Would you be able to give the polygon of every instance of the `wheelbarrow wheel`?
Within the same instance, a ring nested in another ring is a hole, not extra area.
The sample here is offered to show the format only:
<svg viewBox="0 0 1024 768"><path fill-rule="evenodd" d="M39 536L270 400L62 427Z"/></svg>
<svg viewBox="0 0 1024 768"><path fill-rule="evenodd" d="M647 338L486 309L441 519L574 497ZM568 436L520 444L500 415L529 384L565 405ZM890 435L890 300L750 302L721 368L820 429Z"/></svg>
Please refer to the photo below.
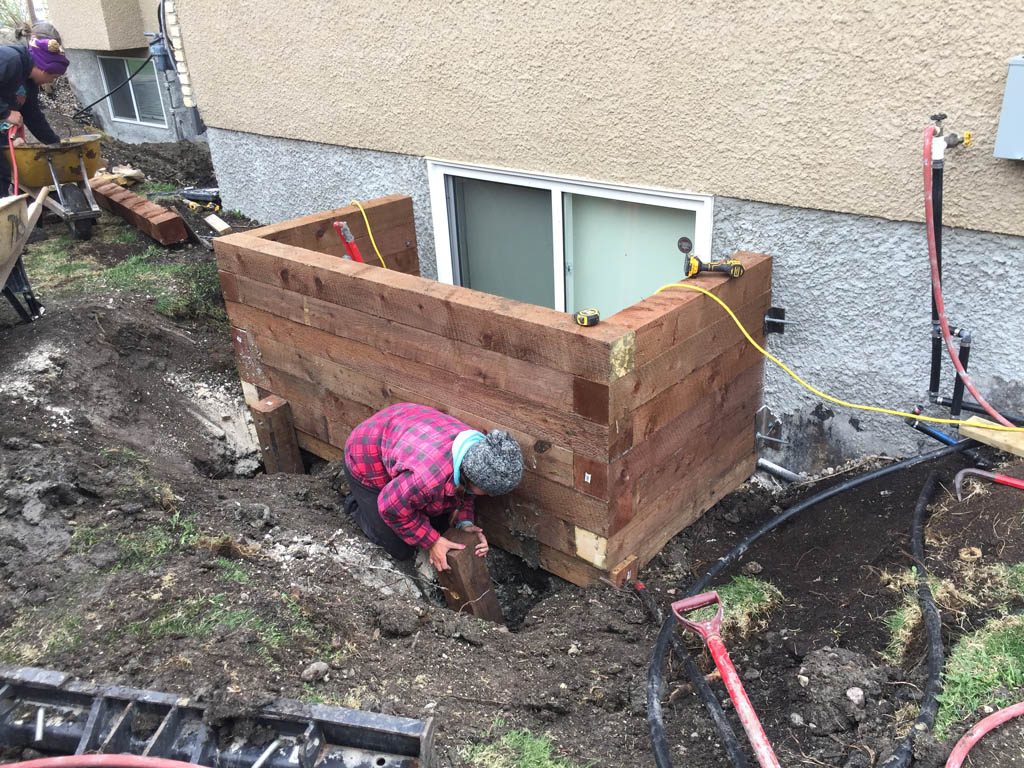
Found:
<svg viewBox="0 0 1024 768"><path fill-rule="evenodd" d="M71 213L90 211L90 204L85 194L77 184L67 183L61 186L61 193L65 201L65 208ZM90 240L95 219L89 218L81 219L69 219L67 223L73 237L80 240Z"/></svg>

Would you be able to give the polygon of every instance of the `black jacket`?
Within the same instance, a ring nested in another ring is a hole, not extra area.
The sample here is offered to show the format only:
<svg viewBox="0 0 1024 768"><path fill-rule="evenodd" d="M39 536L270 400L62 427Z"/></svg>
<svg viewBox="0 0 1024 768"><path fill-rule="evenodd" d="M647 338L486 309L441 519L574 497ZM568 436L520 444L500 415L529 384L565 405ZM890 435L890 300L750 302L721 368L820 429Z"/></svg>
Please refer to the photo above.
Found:
<svg viewBox="0 0 1024 768"><path fill-rule="evenodd" d="M60 139L50 126L40 108L38 100L38 87L29 77L33 66L27 48L16 45L2 45L0 49L0 120L4 120L12 109L21 112L25 125L39 141L45 144L57 144Z"/></svg>

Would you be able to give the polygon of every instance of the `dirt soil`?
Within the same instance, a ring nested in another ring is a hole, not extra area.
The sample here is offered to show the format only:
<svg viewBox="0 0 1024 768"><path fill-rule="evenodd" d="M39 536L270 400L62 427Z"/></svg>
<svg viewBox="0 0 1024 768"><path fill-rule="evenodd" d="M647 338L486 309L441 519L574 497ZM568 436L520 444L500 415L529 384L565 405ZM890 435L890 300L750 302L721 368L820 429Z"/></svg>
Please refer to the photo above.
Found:
<svg viewBox="0 0 1024 768"><path fill-rule="evenodd" d="M235 371L227 326L175 323L155 313L146 298L113 292L52 300L40 321L25 326L4 302L0 317L0 661L62 670L84 679L189 695L225 720L282 696L436 721L438 766L468 766L465 749L521 727L550 738L558 755L579 765L652 766L644 687L658 627L632 592L601 585L581 590L496 551L488 559L510 626L492 625L442 608L426 576L390 562L340 511L339 467L313 461L306 476L262 474ZM726 577L742 573L772 582L784 597L759 628L725 635L731 655L783 765L879 766L911 726L924 683L923 644L892 663L882 655L890 639L882 620L903 599L885 574L908 571L910 514L926 475L936 469L944 486L932 508L927 561L938 577L954 569L961 547L977 546L986 565L1024 561L1021 493L996 485L960 504L947 490L964 459L952 458L871 483L812 509L755 545ZM776 513L816 489L880 465L837 468L817 484L784 489L762 478L731 495L667 546L642 575L663 610L721 556ZM728 766L705 713L673 659L667 666L663 717L676 766ZM1021 766L1024 730L1011 723L977 747L975 765ZM942 766L954 742L978 714L955 726L946 742L919 738L917 766ZM969 607L944 616L945 647L988 617ZM118 243L95 242L110 263L127 257ZM148 151L137 147L134 164L148 171ZM1003 470L1024 477L1022 463L1008 463ZM2 756L10 761L35 753L13 750ZM181 151L165 150L158 164ZM1018 594L1009 610L1024 606Z"/></svg>

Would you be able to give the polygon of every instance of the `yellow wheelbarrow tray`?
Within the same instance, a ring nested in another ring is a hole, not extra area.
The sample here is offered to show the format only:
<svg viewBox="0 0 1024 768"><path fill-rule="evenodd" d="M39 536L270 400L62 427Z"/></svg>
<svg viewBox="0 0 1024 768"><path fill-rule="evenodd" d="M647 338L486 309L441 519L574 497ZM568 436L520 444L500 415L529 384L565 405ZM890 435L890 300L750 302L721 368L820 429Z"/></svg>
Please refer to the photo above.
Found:
<svg viewBox="0 0 1024 768"><path fill-rule="evenodd" d="M44 205L64 220L75 238L90 239L93 222L100 217L100 209L96 202L88 181L104 163L100 147L101 134L87 134L62 140L59 145L24 145L13 148L18 172L19 191L44 200ZM42 189L48 189L55 193L49 197L41 196Z"/></svg>

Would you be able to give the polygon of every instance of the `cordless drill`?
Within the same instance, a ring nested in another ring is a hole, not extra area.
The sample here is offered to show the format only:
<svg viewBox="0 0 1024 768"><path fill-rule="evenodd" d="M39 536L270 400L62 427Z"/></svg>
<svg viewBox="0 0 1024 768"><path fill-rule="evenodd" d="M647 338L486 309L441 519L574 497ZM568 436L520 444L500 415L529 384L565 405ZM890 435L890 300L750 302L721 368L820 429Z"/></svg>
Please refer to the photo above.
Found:
<svg viewBox="0 0 1024 768"><path fill-rule="evenodd" d="M722 273L734 278L743 276L745 269L739 260L729 260L704 262L694 256L688 255L684 257L684 277L689 278L703 272L711 272Z"/></svg>

